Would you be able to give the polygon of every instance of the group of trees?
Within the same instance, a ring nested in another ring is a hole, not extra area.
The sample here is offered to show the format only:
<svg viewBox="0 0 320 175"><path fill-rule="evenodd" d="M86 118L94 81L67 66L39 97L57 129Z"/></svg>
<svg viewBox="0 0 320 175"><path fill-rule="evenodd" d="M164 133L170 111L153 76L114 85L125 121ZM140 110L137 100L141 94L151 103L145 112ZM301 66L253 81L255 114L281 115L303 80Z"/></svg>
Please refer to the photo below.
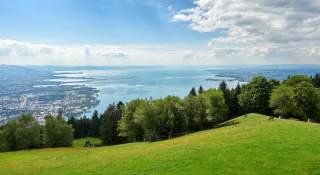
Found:
<svg viewBox="0 0 320 175"><path fill-rule="evenodd" d="M71 117L68 121L68 125L69 124L72 126L73 130L73 136L76 140L77 138L92 137L99 137L100 133L100 120L99 115L97 111L94 111L94 112L91 118L87 118L86 116L80 117L82 118L76 119L75 117Z"/></svg>
<svg viewBox="0 0 320 175"><path fill-rule="evenodd" d="M128 142L133 142L147 140L156 140L169 138L209 128L219 123L228 119L228 106L225 101L224 93L221 90L211 89L205 91L201 86L198 91L193 87L188 96L183 99L175 96L170 96L160 99L136 99L124 104L120 102L117 104L111 104L99 118L97 111L96 110L90 120L85 117L79 119L71 118L68 122L74 127L74 137L77 138L91 136L96 136L97 131L104 145L110 145ZM234 91L226 88L224 92L230 94L230 98Z"/></svg>
<svg viewBox="0 0 320 175"><path fill-rule="evenodd" d="M273 90L270 100L270 107L274 109L274 113L280 116L285 118L292 117L302 120L309 120L320 121L320 90L316 87L319 87L320 82L318 78L318 73L314 79L302 75L290 77Z"/></svg>
<svg viewBox="0 0 320 175"><path fill-rule="evenodd" d="M244 112L245 113L253 113L251 112L269 115L272 115L272 110L269 106L269 102L270 96L274 88L278 86L280 82L276 80L269 80L264 77L260 76L257 76L252 79L248 84L244 85L241 92L239 96L239 102L240 107Z"/></svg>
<svg viewBox="0 0 320 175"><path fill-rule="evenodd" d="M126 139L127 141L132 142L146 140L155 140L169 138L204 129L209 128L225 120L227 115L228 109L222 91L211 89L204 91L202 87L198 90L198 94L194 87L188 96L183 99L175 96L168 96L162 99L153 100L151 99L139 99L133 100L123 106L123 114L119 122L119 135Z"/></svg>
<svg viewBox="0 0 320 175"><path fill-rule="evenodd" d="M34 148L50 147L71 146L73 138L94 137L100 137L104 145L110 145L128 142L132 142L148 140L157 140L170 138L193 132L210 128L224 121L237 116L248 113L257 113L286 118L295 118L301 120L311 120L320 122L320 74L316 74L313 78L301 75L290 76L286 81L269 80L262 76L255 77L247 84L230 89L225 81L221 82L218 89L210 89L206 90L200 86L198 90L196 88L192 88L188 95L184 98L173 96L169 96L159 99L134 99L125 104L121 102L109 105L105 112L99 115L97 111L94 112L91 118L84 117L80 118L71 117L67 123L60 115L56 117L48 116L45 119L45 125L39 125L31 115L22 115L16 120L12 120L0 129L0 150L16 150Z"/></svg>
<svg viewBox="0 0 320 175"><path fill-rule="evenodd" d="M68 121L68 123L72 126L73 130L73 134L74 138L96 137L100 137L104 145L109 145L116 144L124 142L124 140L119 134L118 124L120 120L122 115L122 110L124 105L121 101L117 104L110 104L107 108L104 113L99 115L97 111L94 111L92 116L91 118L87 118L86 116L79 118L71 117Z"/></svg>
<svg viewBox="0 0 320 175"><path fill-rule="evenodd" d="M289 76L286 80L282 81L272 80L268 80L264 77L261 76L255 77L247 84L243 86L241 92L239 96L239 104L242 110L246 113L252 112L274 116L274 115L285 118L295 118L301 120L312 120L320 123L320 77L317 73L315 77L309 77L302 75Z"/></svg>
<svg viewBox="0 0 320 175"><path fill-rule="evenodd" d="M198 90L193 87L185 98L170 96L160 99L134 99L125 104L121 102L109 106L104 113L99 116L96 110L91 118L84 117L79 119L72 118L68 121L74 127L74 137L78 138L90 136L96 137L100 137L104 145L110 145L128 142L165 139L193 132L210 128L217 124L237 116L247 113L259 113L274 116L289 117L304 120L311 119L315 121L319 121L320 101L319 91L316 87L320 87L320 77L317 73L315 77L299 76L293 76L284 81L270 80L262 76L255 77L247 84L240 86L239 84L234 88L228 88L227 83L223 80L217 89L210 89L206 90L200 86Z"/></svg>
<svg viewBox="0 0 320 175"><path fill-rule="evenodd" d="M45 125L40 125L31 115L23 114L16 119L10 121L4 126L0 127L0 151L13 151L18 150L35 148L56 147L67 147L72 145L73 138L72 133L72 127L60 116L55 117L51 116L45 116Z"/></svg>

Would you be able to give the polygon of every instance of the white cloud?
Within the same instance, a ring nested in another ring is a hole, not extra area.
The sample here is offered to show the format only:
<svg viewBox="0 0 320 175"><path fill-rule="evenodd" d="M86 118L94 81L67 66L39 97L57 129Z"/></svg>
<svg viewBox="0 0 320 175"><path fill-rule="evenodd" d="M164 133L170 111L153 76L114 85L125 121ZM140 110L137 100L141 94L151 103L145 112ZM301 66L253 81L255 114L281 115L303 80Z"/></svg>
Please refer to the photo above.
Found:
<svg viewBox="0 0 320 175"><path fill-rule="evenodd" d="M210 61L206 56L208 53L207 47L187 45L187 46L166 44L152 45L94 45L90 44L82 45L60 45L38 44L5 39L0 39L0 64L18 64L41 65L45 64L54 65L185 65L204 64Z"/></svg>
<svg viewBox="0 0 320 175"><path fill-rule="evenodd" d="M214 32L222 29L228 31L228 36L213 39L207 44L212 51L214 56L222 58L226 57L243 58L260 59L264 60L260 62L268 61L270 58L277 63L276 57L289 63L295 63L294 60L298 60L303 63L320 63L319 52L319 48L314 47L320 45L320 0L225 0L194 0L195 8L181 10L174 15L173 20L187 22L193 31L202 32Z"/></svg>
<svg viewBox="0 0 320 175"><path fill-rule="evenodd" d="M105 56L107 58L125 58L129 56L125 53L119 52L114 52L112 53L103 54L103 56Z"/></svg>
<svg viewBox="0 0 320 175"><path fill-rule="evenodd" d="M11 52L11 49L7 48L0 48L0 57L3 56L9 56Z"/></svg>

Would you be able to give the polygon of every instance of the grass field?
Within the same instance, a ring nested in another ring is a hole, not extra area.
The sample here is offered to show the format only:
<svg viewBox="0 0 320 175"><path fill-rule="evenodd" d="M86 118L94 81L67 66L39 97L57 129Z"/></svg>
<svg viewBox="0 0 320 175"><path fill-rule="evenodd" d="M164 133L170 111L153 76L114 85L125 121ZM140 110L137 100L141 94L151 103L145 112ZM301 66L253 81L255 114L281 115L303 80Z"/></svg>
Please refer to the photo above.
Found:
<svg viewBox="0 0 320 175"><path fill-rule="evenodd" d="M165 141L150 143L134 143L115 146L94 148L70 148L48 149L13 152L0 154L0 175L23 175L36 174L55 175L74 174L81 175L96 174L100 175L115 174L211 174L225 174L227 175L244 174L248 175L253 174L295 174L299 175L308 174L320 174L320 125L296 121L275 119L270 121L266 116L251 114L246 117L240 117L231 121L240 123L206 131L199 132L182 137Z"/></svg>
<svg viewBox="0 0 320 175"><path fill-rule="evenodd" d="M88 138L77 139L73 141L73 147L82 147L84 146L86 141L90 141L92 143L90 144L99 145L101 144L101 140L97 138L88 137Z"/></svg>

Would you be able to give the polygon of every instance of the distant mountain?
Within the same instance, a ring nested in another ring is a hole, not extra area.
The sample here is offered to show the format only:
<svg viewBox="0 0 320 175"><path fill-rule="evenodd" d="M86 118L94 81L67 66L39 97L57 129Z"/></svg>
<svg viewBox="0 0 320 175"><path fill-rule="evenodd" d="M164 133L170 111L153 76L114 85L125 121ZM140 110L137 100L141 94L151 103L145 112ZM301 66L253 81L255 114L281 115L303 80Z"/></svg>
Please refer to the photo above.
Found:
<svg viewBox="0 0 320 175"><path fill-rule="evenodd" d="M15 78L26 77L30 78L35 77L41 77L50 75L50 71L40 70L35 69L23 66L7 65L0 65L0 76L2 79L5 78Z"/></svg>

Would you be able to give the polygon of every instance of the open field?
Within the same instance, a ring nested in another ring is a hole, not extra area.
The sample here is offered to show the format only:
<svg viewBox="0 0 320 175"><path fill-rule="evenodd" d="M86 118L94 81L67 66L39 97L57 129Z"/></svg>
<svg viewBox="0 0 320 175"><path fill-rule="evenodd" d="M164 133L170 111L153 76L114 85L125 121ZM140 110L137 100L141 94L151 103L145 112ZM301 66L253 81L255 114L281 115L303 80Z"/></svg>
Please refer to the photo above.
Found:
<svg viewBox="0 0 320 175"><path fill-rule="evenodd" d="M40 174L51 175L75 174L79 175L98 174L104 175L109 174L233 174L295 174L299 175L306 174L320 174L320 125L296 121L275 119L270 121L268 117L256 114L251 114L246 117L242 116L229 122L231 124L223 127L196 133L170 140L151 143L134 143L115 146L92 148L80 148L82 147L34 150L5 153L0 153L0 175L19 175Z"/></svg>
<svg viewBox="0 0 320 175"><path fill-rule="evenodd" d="M90 141L90 143L95 145L99 145L101 144L101 140L99 138L95 138L89 137L87 138L75 139L73 142L73 147L82 147L84 146L86 141Z"/></svg>

